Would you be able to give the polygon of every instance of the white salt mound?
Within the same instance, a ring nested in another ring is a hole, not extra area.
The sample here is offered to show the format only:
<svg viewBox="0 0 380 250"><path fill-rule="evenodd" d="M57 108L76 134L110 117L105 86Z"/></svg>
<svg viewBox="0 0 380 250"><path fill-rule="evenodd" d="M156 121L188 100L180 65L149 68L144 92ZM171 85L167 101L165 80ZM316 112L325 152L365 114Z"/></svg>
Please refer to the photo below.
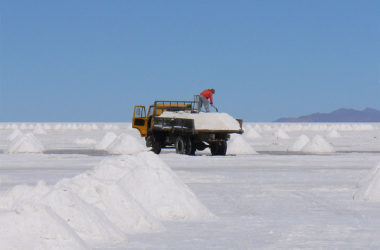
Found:
<svg viewBox="0 0 380 250"><path fill-rule="evenodd" d="M33 132L35 134L39 134L43 135L41 134L46 134L46 132L41 125L42 124L37 124L34 129Z"/></svg>
<svg viewBox="0 0 380 250"><path fill-rule="evenodd" d="M32 133L28 133L28 134L19 136L12 141L11 141L7 151L9 153L42 153L44 149L43 145L41 143Z"/></svg>
<svg viewBox="0 0 380 250"><path fill-rule="evenodd" d="M377 166L370 170L368 174L359 182L359 188L354 195L354 199L359 200L361 200L380 201L380 164L377 165Z"/></svg>
<svg viewBox="0 0 380 250"><path fill-rule="evenodd" d="M111 245L125 240L125 235L121 232L117 226L110 222L100 210L86 202L82 199L68 187L63 187L60 183L65 181L63 179L53 187L49 187L43 182L39 182L37 186L20 185L16 186L9 191L4 193L0 199L0 209L17 210L21 207L33 205L34 206L48 207L58 217L66 224L66 227L70 228L84 241L89 245L93 246L102 245ZM35 221L37 227L44 222ZM12 228L23 225L7 225Z"/></svg>
<svg viewBox="0 0 380 250"><path fill-rule="evenodd" d="M156 154L149 152L144 152L136 155L128 155L105 160L93 170L84 173L69 179L63 179L53 186L47 186L44 182L40 182L35 186L19 185L6 192L2 193L0 197L0 237L1 247L8 249L33 249L92 249L96 247L110 247L126 240L126 234L133 233L150 232L164 230L158 219L167 220L203 220L215 217L197 198L194 194Z"/></svg>
<svg viewBox="0 0 380 250"><path fill-rule="evenodd" d="M124 232L129 234L133 233L152 232L161 231L164 229L160 222L153 217L147 212L141 206L127 191L123 190L119 184L113 181L102 180L95 177L92 171L77 176L73 178L61 181L58 185L75 193L87 203L99 209L107 218L110 221ZM100 166L96 169L102 168L106 168L109 166ZM102 169L106 172L108 169Z"/></svg>
<svg viewBox="0 0 380 250"><path fill-rule="evenodd" d="M145 151L147 150L144 144L139 140L134 137L127 134L122 134L116 138L106 149L109 153L116 154L134 154Z"/></svg>
<svg viewBox="0 0 380 250"><path fill-rule="evenodd" d="M124 241L125 237L118 227L108 220L104 214L100 210L81 199L77 194L70 190L59 185L56 185L47 195L42 198L42 203L47 205L73 229L79 236L82 239L89 245L93 246L93 247L101 245L103 246L115 244Z"/></svg>
<svg viewBox="0 0 380 250"><path fill-rule="evenodd" d="M240 130L240 126L239 122L227 113L206 113L202 112L198 113L180 112L172 112L164 111L159 117L167 117L172 118L170 117L189 119L194 119L194 125L195 129L202 130Z"/></svg>
<svg viewBox="0 0 380 250"><path fill-rule="evenodd" d="M302 150L304 146L308 144L310 141L310 140L306 135L302 135L300 136L299 136L297 140L295 142L288 150L289 151L298 152Z"/></svg>
<svg viewBox="0 0 380 250"><path fill-rule="evenodd" d="M67 224L64 220L57 216L53 210L47 206L31 204L20 207L15 210L2 210L0 213L0 235L1 249L27 249L43 250L58 249L71 249L75 250L84 249L89 249L85 244Z"/></svg>
<svg viewBox="0 0 380 250"><path fill-rule="evenodd" d="M335 152L335 151L332 145L325 140L322 136L318 135L317 135L313 137L313 138L310 142L303 147L301 151L307 153L331 153Z"/></svg>
<svg viewBox="0 0 380 250"><path fill-rule="evenodd" d="M227 150L227 154L243 155L244 154L257 154L257 153L248 142L244 140L243 136L238 134L233 134L228 142Z"/></svg>
<svg viewBox="0 0 380 250"><path fill-rule="evenodd" d="M18 185L7 191L3 193L0 197L0 209L15 209L18 207L28 203L36 203L40 202L42 197L48 193L51 189L44 181L40 181L36 186L24 185Z"/></svg>
<svg viewBox="0 0 380 250"><path fill-rule="evenodd" d="M124 156L118 159L111 159L103 162L103 165L108 165L113 169L105 173L104 168L100 169L96 169L96 175L115 180L141 204L144 209L157 218L164 220L201 220L215 218L212 214L198 199L194 194L167 165L155 154L151 152L145 152L130 156Z"/></svg>
<svg viewBox="0 0 380 250"><path fill-rule="evenodd" d="M330 138L338 138L342 136L335 130L333 130L329 132L327 136Z"/></svg>
<svg viewBox="0 0 380 250"><path fill-rule="evenodd" d="M117 135L115 133L111 132L107 132L102 139L97 145L96 143L95 149L101 150L105 150L110 144L112 144L117 137Z"/></svg>
<svg viewBox="0 0 380 250"><path fill-rule="evenodd" d="M245 137L251 139L260 138L261 136L255 129L250 127L251 128L248 128L246 132L242 135Z"/></svg>
<svg viewBox="0 0 380 250"><path fill-rule="evenodd" d="M12 141L19 136L23 134L19 129L15 129L7 138L8 141Z"/></svg>
<svg viewBox="0 0 380 250"><path fill-rule="evenodd" d="M288 134L283 130L282 129L278 129L275 133L276 134L274 134L276 138L283 139L288 139L290 138Z"/></svg>

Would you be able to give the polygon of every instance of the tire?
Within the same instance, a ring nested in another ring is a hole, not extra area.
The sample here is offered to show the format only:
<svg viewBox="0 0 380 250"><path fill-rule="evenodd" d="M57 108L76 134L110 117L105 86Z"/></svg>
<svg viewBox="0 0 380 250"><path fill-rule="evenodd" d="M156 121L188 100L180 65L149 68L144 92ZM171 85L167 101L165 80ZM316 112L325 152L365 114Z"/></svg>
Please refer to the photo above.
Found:
<svg viewBox="0 0 380 250"><path fill-rule="evenodd" d="M189 137L186 138L187 143L186 148L186 152L184 152L188 155L195 155L196 148L194 143L192 139Z"/></svg>
<svg viewBox="0 0 380 250"><path fill-rule="evenodd" d="M153 137L152 144L152 151L157 154L160 154L162 146L162 144L160 140L155 137Z"/></svg>
<svg viewBox="0 0 380 250"><path fill-rule="evenodd" d="M153 143L153 137L152 136L148 136L145 138L146 142L146 147L151 147Z"/></svg>
<svg viewBox="0 0 380 250"><path fill-rule="evenodd" d="M221 142L216 142L211 144L210 146L211 154L214 155L226 155L227 147L227 142L225 141L219 141Z"/></svg>
<svg viewBox="0 0 380 250"><path fill-rule="evenodd" d="M177 155L178 154L186 154L187 144L187 140L182 136L178 136L176 139L175 146Z"/></svg>

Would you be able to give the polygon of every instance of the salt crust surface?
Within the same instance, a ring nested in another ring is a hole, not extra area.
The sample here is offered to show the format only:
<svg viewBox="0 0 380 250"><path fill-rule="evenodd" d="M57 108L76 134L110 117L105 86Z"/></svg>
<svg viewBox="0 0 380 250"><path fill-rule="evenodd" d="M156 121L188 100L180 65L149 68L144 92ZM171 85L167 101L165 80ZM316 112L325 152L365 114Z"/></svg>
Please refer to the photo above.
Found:
<svg viewBox="0 0 380 250"><path fill-rule="evenodd" d="M380 162L379 164L370 170L367 175L362 178L358 184L358 189L354 195L354 199L359 200L380 201Z"/></svg>

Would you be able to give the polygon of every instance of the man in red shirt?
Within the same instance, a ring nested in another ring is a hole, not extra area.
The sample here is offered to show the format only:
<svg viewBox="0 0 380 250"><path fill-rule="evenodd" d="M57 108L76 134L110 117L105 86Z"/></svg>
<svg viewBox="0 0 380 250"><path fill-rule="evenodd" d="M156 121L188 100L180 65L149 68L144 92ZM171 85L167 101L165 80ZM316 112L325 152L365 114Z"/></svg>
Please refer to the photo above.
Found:
<svg viewBox="0 0 380 250"><path fill-rule="evenodd" d="M206 89L200 93L200 111L203 105L204 105L206 112L209 112L209 104L213 105L213 95L215 92L215 90L213 89ZM207 100L210 99L210 102Z"/></svg>

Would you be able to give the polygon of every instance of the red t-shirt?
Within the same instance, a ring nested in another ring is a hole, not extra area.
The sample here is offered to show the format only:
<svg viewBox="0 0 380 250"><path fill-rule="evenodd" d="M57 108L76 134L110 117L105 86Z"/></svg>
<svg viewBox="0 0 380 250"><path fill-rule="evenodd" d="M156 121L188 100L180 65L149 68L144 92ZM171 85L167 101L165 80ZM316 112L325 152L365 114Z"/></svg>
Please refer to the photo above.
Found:
<svg viewBox="0 0 380 250"><path fill-rule="evenodd" d="M210 104L213 104L213 94L211 90L212 89L207 89L203 91L203 93L202 91L200 95L206 97L204 98L210 99Z"/></svg>

